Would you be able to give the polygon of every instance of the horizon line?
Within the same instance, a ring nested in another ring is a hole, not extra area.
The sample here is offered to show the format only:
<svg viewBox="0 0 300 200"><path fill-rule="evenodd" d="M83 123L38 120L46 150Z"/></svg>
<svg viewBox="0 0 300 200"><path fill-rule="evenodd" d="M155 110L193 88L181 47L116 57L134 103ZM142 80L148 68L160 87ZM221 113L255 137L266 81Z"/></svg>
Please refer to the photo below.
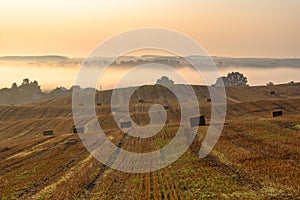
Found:
<svg viewBox="0 0 300 200"><path fill-rule="evenodd" d="M300 55L299 57L293 56L280 57L274 56L275 57L267 56L233 56L215 55L206 55L209 57L214 58L235 58L244 59L242 58L249 59L249 58L256 59L300 59ZM25 58L28 57L63 57L69 59L85 59L89 57L80 56L71 56L56 54L46 54L38 55L34 54L36 55L0 55L0 58L19 57ZM178 55L169 55L149 54L145 54L143 55L128 55L128 58L129 57L133 57L152 56L158 57L161 56L171 57L175 57ZM194 56L198 56L196 55L189 55L187 56L184 57ZM125 58L127 55L124 55Z"/></svg>

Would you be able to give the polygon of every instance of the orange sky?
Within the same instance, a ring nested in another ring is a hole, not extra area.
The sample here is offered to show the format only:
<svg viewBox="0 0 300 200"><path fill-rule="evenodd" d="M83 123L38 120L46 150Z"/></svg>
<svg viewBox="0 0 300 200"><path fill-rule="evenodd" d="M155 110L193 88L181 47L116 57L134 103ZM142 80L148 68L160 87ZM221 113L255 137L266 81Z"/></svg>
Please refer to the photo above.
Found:
<svg viewBox="0 0 300 200"><path fill-rule="evenodd" d="M207 50L210 55L243 57L300 57L300 42L299 38L300 32L300 0L252 0L248 2L237 0L188 0L184 1L172 0L161 1L157 0L104 1L94 0L87 1L81 0L9 0L0 2L0 56L7 55L38 55L53 54L66 55L72 57L85 57L102 41L115 34L132 29L143 27L157 27L173 29L183 33L197 40Z"/></svg>

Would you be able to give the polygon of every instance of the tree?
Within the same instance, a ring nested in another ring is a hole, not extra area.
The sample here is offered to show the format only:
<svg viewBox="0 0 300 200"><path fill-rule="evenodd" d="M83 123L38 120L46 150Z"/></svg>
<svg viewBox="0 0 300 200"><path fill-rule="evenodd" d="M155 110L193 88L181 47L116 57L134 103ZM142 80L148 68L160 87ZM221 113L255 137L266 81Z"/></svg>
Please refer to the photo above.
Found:
<svg viewBox="0 0 300 200"><path fill-rule="evenodd" d="M69 94L69 90L64 87L60 86L61 87L57 87L49 93L50 95L57 96L67 96Z"/></svg>
<svg viewBox="0 0 300 200"><path fill-rule="evenodd" d="M170 87L174 85L174 81L165 76L162 76L160 80L159 78L156 83L157 84L158 84L162 85L166 87Z"/></svg>
<svg viewBox="0 0 300 200"><path fill-rule="evenodd" d="M14 82L12 85L11 89L13 89L13 90L18 88L17 83Z"/></svg>
<svg viewBox="0 0 300 200"><path fill-rule="evenodd" d="M271 86L275 84L272 82L270 82L265 85L270 86Z"/></svg>
<svg viewBox="0 0 300 200"><path fill-rule="evenodd" d="M29 80L30 79L27 78L23 79L22 85L29 85Z"/></svg>
<svg viewBox="0 0 300 200"><path fill-rule="evenodd" d="M35 79L34 81L29 84L31 84L38 87L38 83Z"/></svg>
<svg viewBox="0 0 300 200"><path fill-rule="evenodd" d="M225 88L226 87L231 86L250 86L246 83L248 83L247 77L245 77L242 73L236 72L230 72L232 73L228 73L226 77L225 76L221 77L219 77L214 85L215 86L223 86L224 83ZM223 84L222 83L223 81Z"/></svg>

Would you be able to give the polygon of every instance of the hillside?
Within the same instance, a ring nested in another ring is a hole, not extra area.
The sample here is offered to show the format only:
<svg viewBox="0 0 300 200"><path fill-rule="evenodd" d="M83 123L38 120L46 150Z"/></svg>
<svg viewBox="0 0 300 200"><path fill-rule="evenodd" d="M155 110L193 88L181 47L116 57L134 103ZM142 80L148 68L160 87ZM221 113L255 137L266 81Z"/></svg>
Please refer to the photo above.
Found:
<svg viewBox="0 0 300 200"><path fill-rule="evenodd" d="M295 199L300 198L300 176L299 130L300 118L300 83L282 85L251 87L234 87L226 88L227 100L227 113L225 126L220 139L211 153L205 159L198 159L198 153L203 139L206 133L208 126L199 127L198 134L191 146L183 156L171 165L155 172L139 174L133 174L121 172L106 167L90 155L81 142L77 134L72 133L73 122L71 105L72 101L71 97L58 98L30 104L7 106L0 106L0 175L1 179L0 188L0 198L5 199L181 199L206 199L210 198L219 199L233 198L252 199ZM168 106L167 112L168 116L166 126L153 138L139 140L128 136L122 144L122 148L135 152L149 152L160 148L168 143L176 134L180 117L179 106L174 94L162 86L143 86L136 91L130 100L130 111L135 122L145 125L149 122L148 110L155 102ZM98 105L96 109L100 124L104 127L110 140L117 145L123 137L124 133L118 130L113 120L109 101L112 90L97 92L95 101ZM204 86L192 86L198 98L201 113L205 114L208 124L210 120L211 103L206 101L209 97L208 88ZM284 111L282 117L272 118L271 111L280 109ZM54 136L42 136L42 131L48 129L54 130Z"/></svg>

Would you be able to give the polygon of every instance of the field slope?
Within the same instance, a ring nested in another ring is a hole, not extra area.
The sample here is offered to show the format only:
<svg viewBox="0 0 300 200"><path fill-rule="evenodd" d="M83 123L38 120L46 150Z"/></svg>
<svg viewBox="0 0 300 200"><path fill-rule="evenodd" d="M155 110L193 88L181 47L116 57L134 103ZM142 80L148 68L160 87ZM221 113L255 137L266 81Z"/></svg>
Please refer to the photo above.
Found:
<svg viewBox="0 0 300 200"><path fill-rule="evenodd" d="M199 127L197 136L193 143L183 156L171 165L155 172L139 174L126 173L114 170L100 163L85 149L77 134L72 134L73 121L71 104L73 100L69 97L49 100L32 104L9 106L0 106L0 199L212 199L300 199L300 151L299 147L300 137L300 83L283 85L254 87L234 87L226 88L228 105L225 127L217 144L211 153L203 159L198 159L198 153L207 130L208 126ZM168 117L166 126L156 135L152 138L146 139L139 139L131 137L123 137L124 133L118 129L112 117L109 99L112 91L104 91L97 93L95 102L100 103L96 108L99 121L104 128L109 139L117 145L122 141L122 148L134 152L149 152L159 149L172 140L178 129L180 115L178 102L173 94L168 90L160 86L143 86L134 93L130 103L130 110L135 121L143 126L149 122L148 110L155 102L170 106L167 110ZM201 86L193 86L199 101L201 113L205 114L208 124L210 117L211 103L207 102L209 95L207 87ZM274 118L271 115L271 110L284 110L283 116ZM51 136L42 136L42 130L53 129L55 134ZM271 95L271 90L276 93Z"/></svg>

